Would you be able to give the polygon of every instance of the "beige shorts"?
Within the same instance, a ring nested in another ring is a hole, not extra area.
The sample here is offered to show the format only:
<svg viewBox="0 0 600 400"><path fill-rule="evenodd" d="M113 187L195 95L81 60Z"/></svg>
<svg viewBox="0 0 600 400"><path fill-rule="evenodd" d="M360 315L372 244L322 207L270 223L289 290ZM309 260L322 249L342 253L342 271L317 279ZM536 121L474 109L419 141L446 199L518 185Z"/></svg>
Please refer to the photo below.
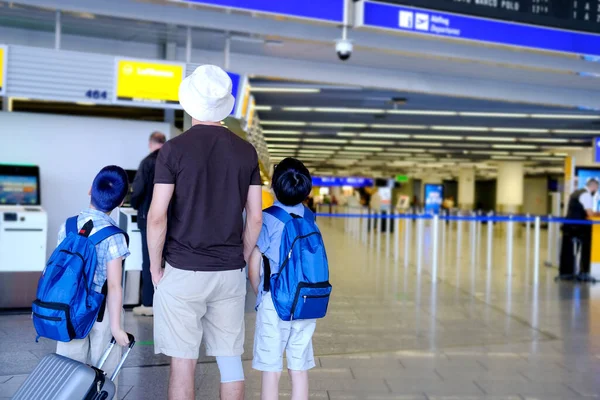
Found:
<svg viewBox="0 0 600 400"><path fill-rule="evenodd" d="M244 319L246 288L246 273L239 269L231 271L211 272L188 271L174 268L167 263L164 275L157 287L154 296L154 345L156 354L161 353L171 357L197 360L202 339L206 349L206 354L210 356L237 356L243 354L245 328Z"/></svg>

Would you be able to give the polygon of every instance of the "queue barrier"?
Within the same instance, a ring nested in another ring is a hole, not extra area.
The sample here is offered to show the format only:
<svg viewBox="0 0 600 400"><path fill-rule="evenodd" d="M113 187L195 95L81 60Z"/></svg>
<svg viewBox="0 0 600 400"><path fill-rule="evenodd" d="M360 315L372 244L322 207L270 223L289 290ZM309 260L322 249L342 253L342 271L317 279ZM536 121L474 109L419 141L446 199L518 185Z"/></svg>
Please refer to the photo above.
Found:
<svg viewBox="0 0 600 400"><path fill-rule="evenodd" d="M424 224L429 223L431 230L431 270L433 277L437 276L440 248L442 255L446 254L446 244L452 242L453 229L447 229L447 225L456 224L456 243L458 256L463 242L463 222L469 226L469 234L472 266L481 258L482 225L487 223L486 262L488 268L492 268L493 252L494 225L506 223L506 246L507 274L512 276L513 260L513 246L515 231L514 224L525 224L525 241L526 263L529 264L533 252L534 280L537 284L540 261L540 234L542 224L547 224L548 230L547 256L546 267L555 266L558 261L560 245L559 224L582 225L599 225L600 221L594 220L572 220L555 216L497 214L493 213L483 214L479 213L463 214L459 212L455 214L444 212L437 214L428 213L412 210L406 213L378 213L365 207L331 206L328 213L316 212L317 219L345 219L345 231L372 249L376 248L377 252L382 252L382 233L386 235L385 246L385 254L389 259L391 252L390 242L393 232L394 242L394 261L399 262L400 258L399 222L409 220L415 223L404 223L404 265L408 267L413 251L417 268L421 270L423 258ZM394 221L394 231L391 230L392 223L387 223L385 231L380 228L383 220ZM533 246L531 246L531 228L533 224ZM416 241L416 246L410 247L413 236ZM414 228L415 234L411 236Z"/></svg>

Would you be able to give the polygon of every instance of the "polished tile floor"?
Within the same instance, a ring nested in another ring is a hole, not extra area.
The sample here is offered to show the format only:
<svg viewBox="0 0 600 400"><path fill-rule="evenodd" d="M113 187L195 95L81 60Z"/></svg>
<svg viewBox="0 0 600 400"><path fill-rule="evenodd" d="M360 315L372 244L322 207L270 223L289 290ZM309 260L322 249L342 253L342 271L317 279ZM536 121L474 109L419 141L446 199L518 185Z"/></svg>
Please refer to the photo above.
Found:
<svg viewBox="0 0 600 400"><path fill-rule="evenodd" d="M600 398L600 287L553 283L556 268L547 268L542 263L546 258L545 239L542 235L542 262L538 268L533 267L533 251L526 249L526 235L517 228L511 267L506 258L507 244L503 230L497 228L494 235L492 264L488 267L486 260L486 230L484 226L474 252L468 224L462 227L461 244L457 245L456 225L446 230L437 268L432 268L431 228L425 226L421 262L417 256L416 225L412 228L409 263L393 260L395 238L404 253L404 228L390 240L390 257L386 256L386 237L382 236L377 250L377 234L370 243L345 231L345 222L341 220L320 220L328 248L334 294L328 317L319 322L314 339L318 367L311 371L311 399L430 399L560 400ZM127 312L125 325L139 340L120 377L119 399L166 399L167 358L153 355L151 318L138 318ZM0 315L0 399L10 398L42 356L55 348L53 343L45 341L36 344L29 315ZM218 399L218 371L213 359L201 357L197 375L197 399ZM260 376L250 368L251 350L244 355L247 378L247 399L259 399ZM251 349L254 327L253 298L248 297L246 349ZM289 397L290 384L282 379L282 397Z"/></svg>

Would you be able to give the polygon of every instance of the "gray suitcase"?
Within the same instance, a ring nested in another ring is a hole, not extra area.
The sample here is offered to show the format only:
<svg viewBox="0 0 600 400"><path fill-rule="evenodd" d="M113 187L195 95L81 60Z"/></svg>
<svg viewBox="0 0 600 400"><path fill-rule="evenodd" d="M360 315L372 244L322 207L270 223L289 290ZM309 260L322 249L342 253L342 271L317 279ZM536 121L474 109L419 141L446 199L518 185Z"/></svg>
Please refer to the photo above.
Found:
<svg viewBox="0 0 600 400"><path fill-rule="evenodd" d="M44 357L28 377L12 399L15 400L113 400L116 390L113 382L135 343L134 335L128 334L130 342L127 349L123 355L112 376L108 379L101 369L116 343L114 337L111 341L105 352L99 361L97 367L93 367L56 354L50 354Z"/></svg>

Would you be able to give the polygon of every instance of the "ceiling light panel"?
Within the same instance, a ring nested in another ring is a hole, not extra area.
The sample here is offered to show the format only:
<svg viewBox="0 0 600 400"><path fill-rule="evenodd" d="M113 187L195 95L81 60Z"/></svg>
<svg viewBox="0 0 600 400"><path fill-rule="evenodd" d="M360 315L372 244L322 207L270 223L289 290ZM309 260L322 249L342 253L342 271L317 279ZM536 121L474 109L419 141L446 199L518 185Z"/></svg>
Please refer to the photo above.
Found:
<svg viewBox="0 0 600 400"><path fill-rule="evenodd" d="M362 145L393 145L396 143L393 141L389 141L369 140L351 140L351 144Z"/></svg>
<svg viewBox="0 0 600 400"><path fill-rule="evenodd" d="M384 148L380 147L357 147L359 146L353 147L347 146L343 149L347 151L350 150L360 151L371 152L379 152L384 150Z"/></svg>
<svg viewBox="0 0 600 400"><path fill-rule="evenodd" d="M387 110L388 115L389 114L414 115L419 115L442 116L455 116L459 114L455 111L448 111L426 110Z"/></svg>
<svg viewBox="0 0 600 400"><path fill-rule="evenodd" d="M466 138L469 141L475 141L494 142L515 142L518 140L515 138L505 137L483 136L470 136Z"/></svg>
<svg viewBox="0 0 600 400"><path fill-rule="evenodd" d="M340 137L355 137L359 135L357 133L341 132L337 132L337 134L336 135Z"/></svg>
<svg viewBox="0 0 600 400"><path fill-rule="evenodd" d="M272 145L270 144L267 146L269 150L280 149L294 149L298 148L298 145L292 145L276 144Z"/></svg>
<svg viewBox="0 0 600 400"><path fill-rule="evenodd" d="M315 112L336 113L365 113L372 114L383 113L386 111L382 109L358 108L347 108L325 107L318 107L313 109Z"/></svg>
<svg viewBox="0 0 600 400"><path fill-rule="evenodd" d="M388 133L368 132L364 132L358 134L359 137L372 138L380 138L401 139L407 139L411 137L411 135L405 134L392 134Z"/></svg>
<svg viewBox="0 0 600 400"><path fill-rule="evenodd" d="M427 126L423 125L407 125L385 124L371 124L370 126L371 128L380 129L396 129L417 130L423 130L428 128Z"/></svg>
<svg viewBox="0 0 600 400"><path fill-rule="evenodd" d="M301 131L289 130L262 130L263 134L270 135L300 135L304 132Z"/></svg>
<svg viewBox="0 0 600 400"><path fill-rule="evenodd" d="M512 144L493 144L492 146L493 148L502 149L537 149L538 147L534 145L530 145Z"/></svg>
<svg viewBox="0 0 600 400"><path fill-rule="evenodd" d="M524 138L520 139L520 142L539 143L569 143L570 141L569 139L557 138Z"/></svg>
<svg viewBox="0 0 600 400"><path fill-rule="evenodd" d="M339 146L337 146L323 145L324 146L319 145L304 145L300 148L302 149L319 150L338 150L342 147Z"/></svg>
<svg viewBox="0 0 600 400"><path fill-rule="evenodd" d="M531 114L531 118L546 119L576 119L589 120L600 119L600 116L596 115L574 114Z"/></svg>
<svg viewBox="0 0 600 400"><path fill-rule="evenodd" d="M413 146L432 147L442 147L442 145L441 143L433 142L412 142L406 141L399 144L404 145Z"/></svg>
<svg viewBox="0 0 600 400"><path fill-rule="evenodd" d="M368 124L360 123L339 123L319 122L312 122L309 126L325 127L342 128L346 127L353 128L366 128Z"/></svg>
<svg viewBox="0 0 600 400"><path fill-rule="evenodd" d="M525 133L548 133L551 131L548 129L524 128L499 127L498 127L491 128L492 133L493 132L506 132Z"/></svg>
<svg viewBox="0 0 600 400"><path fill-rule="evenodd" d="M589 135L587 134L594 135L600 135L600 130L588 130L568 129L559 129L557 130L552 130L552 133L561 134L566 134L571 135L569 134L577 135L581 134L582 135Z"/></svg>
<svg viewBox="0 0 600 400"><path fill-rule="evenodd" d="M454 141L463 140L463 136L438 135L429 135L421 134L419 135L412 135L412 138L416 139L427 140L443 140Z"/></svg>
<svg viewBox="0 0 600 400"><path fill-rule="evenodd" d="M340 144L344 144L348 143L348 140L344 139L338 139L318 138L308 138L304 139L305 144L306 143L327 143Z"/></svg>
<svg viewBox="0 0 600 400"><path fill-rule="evenodd" d="M299 138L267 138L267 142L300 142L301 139Z"/></svg>
<svg viewBox="0 0 600 400"><path fill-rule="evenodd" d="M268 125L289 126L306 126L307 124L306 122L298 121L287 121L261 120L260 123L262 125Z"/></svg>
<svg viewBox="0 0 600 400"><path fill-rule="evenodd" d="M272 107L271 106L259 105L255 105L254 108L255 111L271 111L272 109Z"/></svg>
<svg viewBox="0 0 600 400"><path fill-rule="evenodd" d="M494 160L523 160L523 161L527 158L520 156L491 156L490 158Z"/></svg>
<svg viewBox="0 0 600 400"><path fill-rule="evenodd" d="M476 132L474 131L483 132L489 131L490 128L486 127L476 126L431 126L431 129L435 130L448 131L465 131L463 132L471 131Z"/></svg>
<svg viewBox="0 0 600 400"><path fill-rule="evenodd" d="M466 117L481 117L504 118L525 118L529 117L529 114L519 113L503 113L483 112L459 112L458 115Z"/></svg>
<svg viewBox="0 0 600 400"><path fill-rule="evenodd" d="M320 93L321 89L317 88L311 88L289 87L276 87L262 86L264 87L258 86L251 86L250 88L251 92L274 93Z"/></svg>

